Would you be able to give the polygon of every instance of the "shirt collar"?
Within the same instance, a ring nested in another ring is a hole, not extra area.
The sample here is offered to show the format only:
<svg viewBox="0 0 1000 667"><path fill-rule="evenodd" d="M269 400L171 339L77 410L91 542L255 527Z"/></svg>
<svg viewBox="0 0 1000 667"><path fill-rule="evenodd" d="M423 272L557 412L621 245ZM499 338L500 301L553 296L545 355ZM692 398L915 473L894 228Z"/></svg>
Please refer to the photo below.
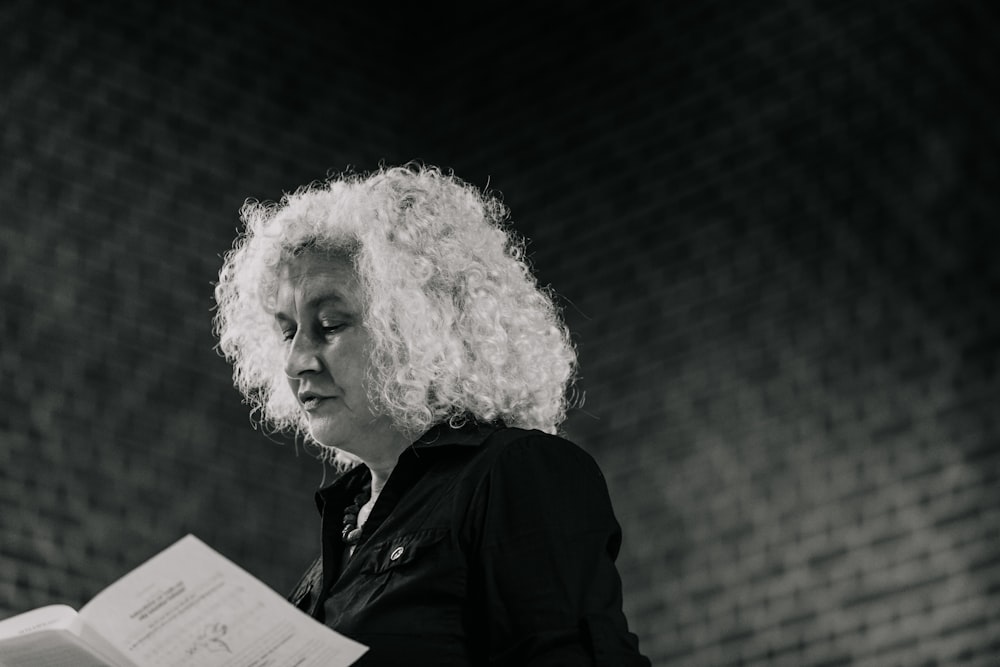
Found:
<svg viewBox="0 0 1000 667"><path fill-rule="evenodd" d="M438 448L453 446L479 446L491 435L500 428L504 428L502 424L470 421L459 427L452 427L445 423L434 426L418 439L414 443L409 449L418 454Z"/></svg>
<svg viewBox="0 0 1000 667"><path fill-rule="evenodd" d="M416 465L428 458L434 458L480 446L491 435L499 429L505 427L500 423L486 423L475 421L470 421L461 426L453 427L446 423L436 425L419 438L401 454L397 466L405 466ZM315 497L318 510L322 513L327 503L343 504L342 500L351 499L363 490L364 486L370 482L370 472L362 463L338 475L333 482L317 491Z"/></svg>

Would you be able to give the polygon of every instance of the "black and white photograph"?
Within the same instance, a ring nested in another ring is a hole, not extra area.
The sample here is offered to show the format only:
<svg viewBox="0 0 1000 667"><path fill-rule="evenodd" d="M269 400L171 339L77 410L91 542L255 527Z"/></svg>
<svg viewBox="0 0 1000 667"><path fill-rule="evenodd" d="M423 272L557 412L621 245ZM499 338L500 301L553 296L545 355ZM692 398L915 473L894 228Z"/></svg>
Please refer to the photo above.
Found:
<svg viewBox="0 0 1000 667"><path fill-rule="evenodd" d="M887 667L1000 666L1000 130L1000 5L982 0L428 2L0 0L0 667L450 667Z"/></svg>

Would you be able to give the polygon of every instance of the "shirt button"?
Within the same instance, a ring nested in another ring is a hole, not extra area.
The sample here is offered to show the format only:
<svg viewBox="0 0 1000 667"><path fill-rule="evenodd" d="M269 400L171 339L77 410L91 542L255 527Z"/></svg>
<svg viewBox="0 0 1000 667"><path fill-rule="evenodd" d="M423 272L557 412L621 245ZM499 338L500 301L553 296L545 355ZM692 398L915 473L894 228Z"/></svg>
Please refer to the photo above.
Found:
<svg viewBox="0 0 1000 667"><path fill-rule="evenodd" d="M404 552L404 548L401 546L396 548L391 552L390 557L390 561L395 561L399 559Z"/></svg>

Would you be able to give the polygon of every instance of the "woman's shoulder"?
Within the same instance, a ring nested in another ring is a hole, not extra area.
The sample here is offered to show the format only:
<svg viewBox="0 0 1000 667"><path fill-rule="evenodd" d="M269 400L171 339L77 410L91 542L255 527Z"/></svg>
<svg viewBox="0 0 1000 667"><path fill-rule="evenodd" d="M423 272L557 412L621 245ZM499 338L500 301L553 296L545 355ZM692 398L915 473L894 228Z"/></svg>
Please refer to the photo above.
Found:
<svg viewBox="0 0 1000 667"><path fill-rule="evenodd" d="M564 437L540 431L511 427L503 427L491 434L482 444L480 455L476 457L479 469L493 477L500 475L513 475L518 478L525 479L539 475L546 476L553 475L560 479L577 478L581 475L595 476L603 482L603 476L594 458L580 446Z"/></svg>
<svg viewBox="0 0 1000 667"><path fill-rule="evenodd" d="M593 457L578 445L563 437L538 431L504 427L485 440L458 485L458 505L463 522L464 542L484 549L520 540L531 545L545 536L564 536L596 532L617 541L618 526L614 518L606 481Z"/></svg>

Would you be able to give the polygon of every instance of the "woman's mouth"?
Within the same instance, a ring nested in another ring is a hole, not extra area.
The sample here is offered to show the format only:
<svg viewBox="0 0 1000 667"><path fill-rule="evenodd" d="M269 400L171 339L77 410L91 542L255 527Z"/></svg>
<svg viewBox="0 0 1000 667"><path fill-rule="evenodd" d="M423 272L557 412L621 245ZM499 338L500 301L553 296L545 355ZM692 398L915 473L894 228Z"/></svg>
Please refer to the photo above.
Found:
<svg viewBox="0 0 1000 667"><path fill-rule="evenodd" d="M310 411L315 410L327 401L333 400L333 397L332 397L309 394L300 397L300 403L305 411Z"/></svg>

